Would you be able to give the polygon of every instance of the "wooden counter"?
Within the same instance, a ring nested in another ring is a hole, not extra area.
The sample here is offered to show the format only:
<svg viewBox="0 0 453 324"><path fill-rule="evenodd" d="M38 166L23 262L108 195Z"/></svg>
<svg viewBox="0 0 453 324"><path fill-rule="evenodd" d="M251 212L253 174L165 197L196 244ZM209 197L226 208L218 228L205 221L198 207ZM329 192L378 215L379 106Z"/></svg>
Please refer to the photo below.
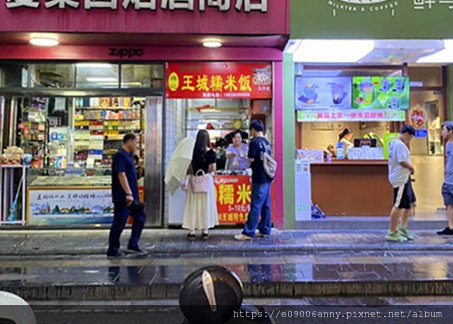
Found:
<svg viewBox="0 0 453 324"><path fill-rule="evenodd" d="M359 160L342 160L330 163L316 164L311 164L312 198L313 203L318 205L327 216L384 216L388 215L392 206L393 194L392 188L388 181L388 164L386 160L369 161Z"/></svg>

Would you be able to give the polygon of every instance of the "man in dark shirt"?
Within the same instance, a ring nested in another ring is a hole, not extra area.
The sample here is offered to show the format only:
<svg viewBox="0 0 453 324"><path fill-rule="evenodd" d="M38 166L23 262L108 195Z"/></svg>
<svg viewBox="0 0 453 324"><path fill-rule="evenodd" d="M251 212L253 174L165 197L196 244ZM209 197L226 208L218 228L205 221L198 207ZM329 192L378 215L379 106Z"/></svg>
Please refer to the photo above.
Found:
<svg viewBox="0 0 453 324"><path fill-rule="evenodd" d="M271 146L264 136L264 126L262 122L258 120L253 120L250 126L250 133L253 138L249 147L248 156L252 170L252 186L251 209L242 234L234 236L236 240L250 240L256 236L263 237L270 236L272 223L271 216L271 203L270 194L272 179L265 173L264 164L264 157L265 153L271 154Z"/></svg>
<svg viewBox="0 0 453 324"><path fill-rule="evenodd" d="M112 167L112 195L114 207L114 218L109 237L109 246L107 254L108 257L119 257L120 239L121 234L124 229L129 216L133 216L133 223L131 236L129 241L128 250L137 253L142 253L138 245L139 240L146 220L146 216L142 207L136 204L139 200L136 168L134 164L133 153L138 149L138 138L133 134L126 134L123 139L123 144L113 158Z"/></svg>

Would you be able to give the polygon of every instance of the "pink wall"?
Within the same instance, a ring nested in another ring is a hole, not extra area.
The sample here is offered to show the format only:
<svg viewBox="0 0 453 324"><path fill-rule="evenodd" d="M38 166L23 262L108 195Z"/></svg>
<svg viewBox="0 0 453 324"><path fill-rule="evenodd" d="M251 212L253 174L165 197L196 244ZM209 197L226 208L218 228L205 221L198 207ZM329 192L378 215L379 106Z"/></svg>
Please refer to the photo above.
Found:
<svg viewBox="0 0 453 324"><path fill-rule="evenodd" d="M141 57L134 56L130 58L126 57L110 56L110 48L120 48L133 49L137 46L58 46L49 48L24 45L6 45L0 47L0 59L23 60L64 60L87 61L190 61L282 61L282 50L271 48L232 48L210 49L202 47L137 47L144 51Z"/></svg>
<svg viewBox="0 0 453 324"><path fill-rule="evenodd" d="M194 0L196 9L192 12L185 10L177 10L173 11L161 9L161 0L156 1L158 5L155 11L147 9L135 10L130 6L126 11L122 5L124 0L118 0L118 9L84 9L84 0L77 0L82 5L77 9L68 7L64 9L52 8L48 9L44 6L45 0L34 0L40 2L40 6L36 8L25 8L7 9L5 0L0 5L0 31L21 32L67 32L90 33L94 32L119 33L175 33L198 34L253 34L258 35L269 34L289 34L289 0L268 0L268 13L263 13L256 11L248 13L234 9L235 0L231 0L231 9L226 12L221 12L216 8L207 8L205 12L199 12L198 7L199 0Z"/></svg>

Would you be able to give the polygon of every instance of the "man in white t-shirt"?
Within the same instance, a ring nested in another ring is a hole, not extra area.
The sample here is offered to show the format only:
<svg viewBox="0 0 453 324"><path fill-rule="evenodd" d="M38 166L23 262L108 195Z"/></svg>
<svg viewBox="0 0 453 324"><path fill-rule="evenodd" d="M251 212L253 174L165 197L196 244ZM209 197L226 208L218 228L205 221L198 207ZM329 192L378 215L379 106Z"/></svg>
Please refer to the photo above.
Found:
<svg viewBox="0 0 453 324"><path fill-rule="evenodd" d="M387 241L396 242L403 242L415 239L408 229L408 222L412 209L415 205L416 200L411 181L411 176L415 171L412 165L409 148L410 141L415 137L415 129L411 126L404 126L401 131L401 135L389 144L389 180L394 190L394 205L390 215L391 219L389 232L386 236ZM401 218L401 226L398 225Z"/></svg>

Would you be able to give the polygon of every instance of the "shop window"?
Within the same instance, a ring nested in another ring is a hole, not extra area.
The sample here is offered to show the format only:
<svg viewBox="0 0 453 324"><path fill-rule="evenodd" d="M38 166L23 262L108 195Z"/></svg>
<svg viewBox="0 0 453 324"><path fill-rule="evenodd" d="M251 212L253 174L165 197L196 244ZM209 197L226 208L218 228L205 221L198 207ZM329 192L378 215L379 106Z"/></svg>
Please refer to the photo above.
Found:
<svg viewBox="0 0 453 324"><path fill-rule="evenodd" d="M21 87L22 85L23 67L19 65L15 64L4 63L0 64L0 87Z"/></svg>
<svg viewBox="0 0 453 324"><path fill-rule="evenodd" d="M121 88L159 88L163 87L163 65L138 65L126 64L121 66Z"/></svg>
<svg viewBox="0 0 453 324"><path fill-rule="evenodd" d="M74 87L74 65L70 64L30 64L24 75L26 75L28 80L27 85L29 87L36 88L34 87L43 88L70 88Z"/></svg>
<svg viewBox="0 0 453 324"><path fill-rule="evenodd" d="M419 87L442 87L442 67L438 66L433 67L409 67L409 75L412 84L417 83Z"/></svg>
<svg viewBox="0 0 453 324"><path fill-rule="evenodd" d="M114 64L102 63L76 63L76 73L77 77L76 82L76 88L96 88L100 89L105 88L119 88L119 66Z"/></svg>

